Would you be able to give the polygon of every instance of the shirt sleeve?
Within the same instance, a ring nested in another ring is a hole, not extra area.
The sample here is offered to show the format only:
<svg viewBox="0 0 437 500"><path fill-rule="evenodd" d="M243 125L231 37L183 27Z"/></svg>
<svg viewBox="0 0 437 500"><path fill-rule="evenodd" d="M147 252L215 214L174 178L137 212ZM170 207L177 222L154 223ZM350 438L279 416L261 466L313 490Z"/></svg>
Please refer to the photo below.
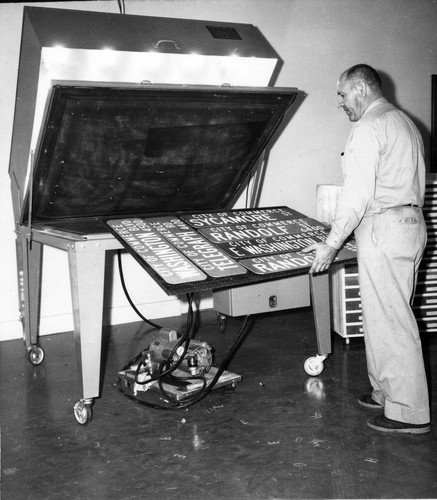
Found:
<svg viewBox="0 0 437 500"><path fill-rule="evenodd" d="M336 212L332 224L330 233L325 242L338 250L358 225L374 199L377 173L380 154L380 141L374 127L367 123L359 123L353 128L347 142L343 160L343 169L344 183L342 192L339 197Z"/></svg>

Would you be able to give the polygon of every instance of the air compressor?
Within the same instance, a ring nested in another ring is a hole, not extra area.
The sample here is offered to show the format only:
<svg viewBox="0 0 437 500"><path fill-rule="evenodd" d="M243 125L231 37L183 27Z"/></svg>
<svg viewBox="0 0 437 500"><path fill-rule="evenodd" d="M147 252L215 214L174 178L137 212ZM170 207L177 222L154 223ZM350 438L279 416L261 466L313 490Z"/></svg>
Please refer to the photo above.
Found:
<svg viewBox="0 0 437 500"><path fill-rule="evenodd" d="M157 337L135 358L118 373L120 390L129 397L146 404L148 391L159 392L166 402L178 406L185 406L200 399L214 388L227 387L234 389L241 380L241 376L227 371L220 367L213 366L213 348L209 343L185 337L179 337L176 331L168 328L161 328Z"/></svg>

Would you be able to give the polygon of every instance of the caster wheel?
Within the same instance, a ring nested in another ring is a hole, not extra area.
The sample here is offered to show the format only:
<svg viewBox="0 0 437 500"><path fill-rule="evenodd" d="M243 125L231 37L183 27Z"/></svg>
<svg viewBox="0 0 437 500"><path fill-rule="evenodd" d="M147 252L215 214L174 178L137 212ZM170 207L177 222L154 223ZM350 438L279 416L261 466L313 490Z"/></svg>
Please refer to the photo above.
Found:
<svg viewBox="0 0 437 500"><path fill-rule="evenodd" d="M322 356L312 356L314 357L309 357L305 360L304 365L304 369L307 374L311 376L317 376L322 373L322 372L324 368L324 364L323 362L325 358Z"/></svg>
<svg viewBox="0 0 437 500"><path fill-rule="evenodd" d="M225 387L225 393L231 393L235 392L238 384L234 382L233 383Z"/></svg>
<svg viewBox="0 0 437 500"><path fill-rule="evenodd" d="M44 351L41 347L37 346L33 346L28 350L29 358L30 362L34 365L38 365L42 363L43 360L45 355Z"/></svg>
<svg viewBox="0 0 437 500"><path fill-rule="evenodd" d="M91 404L87 404L82 400L80 400L75 403L74 408L74 415L77 421L81 425L86 425L90 423L92 419L92 413Z"/></svg>
<svg viewBox="0 0 437 500"><path fill-rule="evenodd" d="M226 332L227 320L227 316L222 314L218 314L218 317L220 321L220 327L221 333L225 333Z"/></svg>

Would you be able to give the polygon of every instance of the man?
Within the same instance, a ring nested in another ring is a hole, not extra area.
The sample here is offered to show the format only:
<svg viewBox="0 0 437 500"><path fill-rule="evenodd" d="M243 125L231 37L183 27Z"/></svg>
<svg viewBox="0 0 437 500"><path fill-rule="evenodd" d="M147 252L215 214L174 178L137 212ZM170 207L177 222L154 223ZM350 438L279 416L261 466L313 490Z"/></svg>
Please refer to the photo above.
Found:
<svg viewBox="0 0 437 500"><path fill-rule="evenodd" d="M338 104L355 124L348 137L343 158L344 184L330 232L325 242L306 247L305 252L315 251L315 257L309 273L323 272L328 269L338 250L354 230L356 241L367 365L372 393L358 397L359 404L367 408L385 411L368 421L368 426L378 431L400 433L422 434L430 431L430 417L427 385L420 338L416 321L410 305L414 292L418 268L426 243L426 228L421 209L424 199L425 170L422 138L412 121L383 97L380 76L369 65L359 64L345 71L337 83Z"/></svg>

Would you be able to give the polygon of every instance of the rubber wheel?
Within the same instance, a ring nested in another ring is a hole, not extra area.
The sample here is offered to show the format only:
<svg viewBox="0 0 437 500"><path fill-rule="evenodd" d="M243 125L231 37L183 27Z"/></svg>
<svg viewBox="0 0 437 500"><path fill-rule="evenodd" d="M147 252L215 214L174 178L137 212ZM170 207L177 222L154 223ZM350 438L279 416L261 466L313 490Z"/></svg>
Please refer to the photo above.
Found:
<svg viewBox="0 0 437 500"><path fill-rule="evenodd" d="M45 354L43 349L41 347L37 346L32 346L29 350L29 358L30 362L34 365L40 365L44 359Z"/></svg>
<svg viewBox="0 0 437 500"><path fill-rule="evenodd" d="M90 423L92 419L92 410L90 404L87 404L82 401L77 401L74 406L74 415L77 421L80 425L86 425Z"/></svg>
<svg viewBox="0 0 437 500"><path fill-rule="evenodd" d="M311 376L317 376L321 374L324 368L324 363L317 356L313 356L307 358L304 363L304 369L307 374Z"/></svg>

